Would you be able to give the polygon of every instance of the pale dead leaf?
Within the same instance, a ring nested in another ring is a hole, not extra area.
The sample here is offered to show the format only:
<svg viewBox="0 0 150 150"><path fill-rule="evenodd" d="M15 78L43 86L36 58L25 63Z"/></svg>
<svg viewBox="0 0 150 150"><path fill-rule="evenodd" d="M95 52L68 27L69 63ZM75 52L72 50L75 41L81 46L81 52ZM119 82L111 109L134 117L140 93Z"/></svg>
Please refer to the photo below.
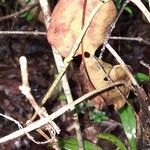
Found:
<svg viewBox="0 0 150 150"><path fill-rule="evenodd" d="M90 14L94 8L98 4L99 0L77 0L73 1L69 0L59 0L52 14L52 16L50 24L47 35L49 43L55 48L56 48L61 55L65 57L70 53L72 47L80 33ZM83 50L91 53L95 53L96 49L101 45L106 35L106 32L109 26L116 14L116 9L114 4L112 0L110 0L110 1L104 4L99 10L93 19L89 28L86 34L83 39L82 46ZM81 54L82 53L81 48L81 46L77 52L77 54Z"/></svg>

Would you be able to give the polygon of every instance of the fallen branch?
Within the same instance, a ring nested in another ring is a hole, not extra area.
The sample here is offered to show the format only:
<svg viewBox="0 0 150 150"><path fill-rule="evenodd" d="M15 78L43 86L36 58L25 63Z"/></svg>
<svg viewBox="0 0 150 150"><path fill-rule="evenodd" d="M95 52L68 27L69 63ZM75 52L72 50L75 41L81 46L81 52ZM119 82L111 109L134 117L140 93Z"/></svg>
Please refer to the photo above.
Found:
<svg viewBox="0 0 150 150"><path fill-rule="evenodd" d="M43 126L43 125L47 125L45 124L49 123L49 120L53 120L63 114L67 111L72 107L73 107L83 101L98 94L114 87L115 86L120 86L124 84L125 83L119 82L112 84L107 87L95 90L92 91L84 95L71 103L64 106L59 109L55 112L50 115L46 118L42 118L36 121L31 123L31 124L24 128L14 132L4 137L0 138L0 143L3 143L16 138L24 135L27 133L32 131Z"/></svg>

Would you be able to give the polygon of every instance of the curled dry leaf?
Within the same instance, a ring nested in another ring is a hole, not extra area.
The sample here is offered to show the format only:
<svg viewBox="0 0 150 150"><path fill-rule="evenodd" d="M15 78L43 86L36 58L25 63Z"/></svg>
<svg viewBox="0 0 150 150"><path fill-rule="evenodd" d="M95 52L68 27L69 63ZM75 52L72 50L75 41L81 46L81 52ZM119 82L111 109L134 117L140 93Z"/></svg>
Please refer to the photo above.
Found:
<svg viewBox="0 0 150 150"><path fill-rule="evenodd" d="M108 105L109 105L113 104L115 107L115 109L120 109L126 102L126 97L128 96L129 92L130 91L128 86L132 83L131 82L124 69L119 65L112 66L111 64L106 63L101 60L100 59L98 64L94 58L89 57L91 58L85 59L86 63L86 68L91 82L95 88L103 88L107 87L112 84L112 82L122 81L125 82L126 86L124 85L118 87L118 89L114 88L105 92L101 94L102 97ZM95 103L95 100L92 102Z"/></svg>
<svg viewBox="0 0 150 150"><path fill-rule="evenodd" d="M47 37L49 42L53 47L57 49L62 56L67 57L71 50L83 27L87 22L89 15L99 2L99 0L59 0L52 14L51 22L48 30ZM107 86L113 82L105 81L104 74L103 70L101 70L95 61L95 60L90 57L95 54L96 49L103 43L106 36L107 31L109 26L115 17L116 15L116 8L112 0L110 0L103 5L98 11L92 20L90 25L84 37L83 38L78 50L77 51L76 55L81 55L83 56L81 68L84 64L87 76L83 72L81 84L86 82L88 77L91 85L85 86L85 88L89 88L89 92L93 88L102 88ZM128 82L129 79L123 69L119 66L114 67L111 65L103 62L104 69L110 76L114 82L117 81L124 80ZM124 104L126 100L120 95L116 89L111 90L106 92L101 95L105 101L109 104L114 104L116 108L121 108ZM96 107L100 108L104 103L101 97L99 100L101 102L98 102L97 98L94 99L93 103ZM121 86L120 89L126 97L129 91L125 86ZM83 83L83 77L85 77L85 81Z"/></svg>

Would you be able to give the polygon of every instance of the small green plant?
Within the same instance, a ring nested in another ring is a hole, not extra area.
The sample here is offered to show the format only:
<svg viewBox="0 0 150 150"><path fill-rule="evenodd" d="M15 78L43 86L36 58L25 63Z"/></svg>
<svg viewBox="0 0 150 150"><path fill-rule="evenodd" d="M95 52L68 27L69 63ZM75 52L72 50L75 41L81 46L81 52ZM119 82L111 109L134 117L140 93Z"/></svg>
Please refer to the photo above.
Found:
<svg viewBox="0 0 150 150"><path fill-rule="evenodd" d="M21 17L26 19L27 21L31 21L32 20L34 16L33 16L32 12L28 11L26 12L21 15Z"/></svg>
<svg viewBox="0 0 150 150"><path fill-rule="evenodd" d="M21 16L21 17L26 19L27 21L31 21L34 17L33 13L30 11L26 11L28 12L24 12ZM27 5L31 0L24 0Z"/></svg>
<svg viewBox="0 0 150 150"><path fill-rule="evenodd" d="M89 116L91 121L92 120L94 123L98 123L109 119L106 115L106 113L102 111L100 111L96 109L95 109L91 112L90 112Z"/></svg>
<svg viewBox="0 0 150 150"><path fill-rule="evenodd" d="M58 100L61 101L66 101L67 97L66 99L66 95L62 94L64 95L59 95Z"/></svg>

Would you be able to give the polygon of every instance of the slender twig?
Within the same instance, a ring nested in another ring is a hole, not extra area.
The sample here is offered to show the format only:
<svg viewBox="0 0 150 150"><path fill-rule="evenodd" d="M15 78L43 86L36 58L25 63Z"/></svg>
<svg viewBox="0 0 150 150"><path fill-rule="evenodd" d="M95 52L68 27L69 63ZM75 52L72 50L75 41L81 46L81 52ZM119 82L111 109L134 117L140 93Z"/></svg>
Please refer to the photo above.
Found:
<svg viewBox="0 0 150 150"><path fill-rule="evenodd" d="M36 31L38 30L34 31L0 31L0 34L5 35L25 35L40 36L38 35L42 36L46 36L48 34L46 32ZM149 45L150 45L150 42L145 40L141 37L124 37L116 36L113 36L109 37L109 39L116 40L122 40L131 41L135 41ZM61 70L62 65L60 68Z"/></svg>
<svg viewBox="0 0 150 150"><path fill-rule="evenodd" d="M74 124L76 125L74 125L77 137L78 144L79 146L79 150L84 150L83 142L82 137L82 136L81 132L78 118L78 114L76 113L73 114L76 116L75 122ZM73 99L70 88L69 87L68 81L66 75L62 77L62 83L65 95L66 95L67 102L69 103L73 102ZM64 67L64 65L60 67L60 66L61 65L57 66L58 72L60 72L62 67ZM74 105L71 109L70 107L70 110L74 110ZM57 61L59 61L58 58L57 56ZM62 60L63 59L59 60L62 61Z"/></svg>
<svg viewBox="0 0 150 150"><path fill-rule="evenodd" d="M101 48L101 52L99 58L101 59L105 50L106 45L108 42L112 32L115 27L115 26L123 11L126 6L129 2L129 0L126 0L123 4L117 15L115 19L110 26L109 30L108 31L105 39L103 43L103 47Z"/></svg>
<svg viewBox="0 0 150 150"><path fill-rule="evenodd" d="M112 36L108 39L116 40L120 40L131 41L135 41L149 45L150 45L150 42L145 40L141 37L124 37L116 36Z"/></svg>
<svg viewBox="0 0 150 150"><path fill-rule="evenodd" d="M49 25L51 17L50 18L51 11L49 6L47 0L43 1L44 0L39 0L44 16L46 29L48 30ZM72 98L71 93L71 92L68 82L66 74L64 72L63 78L61 80L63 89L67 99L67 102L70 103ZM62 58L60 54L58 54L57 50L53 47L52 46L53 54L55 61L58 72L58 73L60 72L62 67L64 67L63 59ZM42 105L44 104L43 102Z"/></svg>
<svg viewBox="0 0 150 150"><path fill-rule="evenodd" d="M47 30L48 30L49 25L51 18L51 12L49 4L47 0L39 0L40 5L43 13L45 25ZM53 54L57 69L58 69L58 73L60 71L60 67L64 65L63 63L63 59L62 59L61 55L58 54L56 50L52 47L52 50ZM66 75L64 73L64 76L61 81L62 81L62 86L64 90L64 93L66 88L70 90L70 89ZM62 149L59 147L58 141L55 137L55 146L53 143L53 148L57 150L58 150Z"/></svg>
<svg viewBox="0 0 150 150"><path fill-rule="evenodd" d="M68 81L66 74L64 72L64 75L63 75L61 80L63 89L66 96L67 102L70 103L73 101L72 95L71 92ZM48 29L50 19L49 16L50 12L49 8L50 8L48 5L47 1L45 0L44 4L45 3L44 5L42 0L40 0L40 4L42 8L45 20L45 24L47 29ZM75 113L77 117L76 118L76 124L75 129L77 137L77 139L79 146L79 150L84 150L83 142L81 133L80 128L78 117L76 113ZM62 68L63 66L64 68L64 65L62 57L57 53L56 52L57 50L52 47L54 57L58 71L58 73L60 73ZM72 110L75 108L73 107L71 108L69 109Z"/></svg>
<svg viewBox="0 0 150 150"><path fill-rule="evenodd" d="M78 149L80 150L84 150L84 145L82 136L81 129L79 124L79 120L78 115L77 113L72 114L74 115L74 126L76 133L76 135L78 143Z"/></svg>
<svg viewBox="0 0 150 150"><path fill-rule="evenodd" d="M145 63L142 59L140 62L140 64L141 64L148 69L149 73L149 77L150 75L150 64Z"/></svg>
<svg viewBox="0 0 150 150"><path fill-rule="evenodd" d="M19 129L23 129L23 126L19 123L20 122L10 116L6 115L0 113L0 117L1 116L13 122L17 125ZM34 140L34 139L29 133L25 133L30 140L37 144L44 144L48 143L52 141L52 139L48 140L44 142Z"/></svg>
<svg viewBox="0 0 150 150"><path fill-rule="evenodd" d="M5 35L30 35L37 36L42 35L43 36L47 35L46 32L34 31L0 31L0 34Z"/></svg>
<svg viewBox="0 0 150 150"><path fill-rule="evenodd" d="M37 113L38 113L40 109L35 100L30 91L31 91L30 86L29 88L28 76L27 65L27 61L25 57L23 55L22 58L21 56L19 60L20 62L21 73L22 81L22 85L18 88L21 90L22 94L24 94L27 98L28 100L29 98L30 103Z"/></svg>
<svg viewBox="0 0 150 150"><path fill-rule="evenodd" d="M23 13L28 11L38 5L38 1L34 1L36 2L29 4L31 5L28 5L24 8L19 11L6 16L0 17L0 22L6 20L19 16Z"/></svg>
<svg viewBox="0 0 150 150"><path fill-rule="evenodd" d="M150 64L145 63L142 59L140 62L140 64L141 64L146 67L146 68L150 70Z"/></svg>
<svg viewBox="0 0 150 150"><path fill-rule="evenodd" d="M63 114L67 111L72 107L73 107L83 101L89 98L94 96L95 94L95 96L100 93L110 89L114 87L115 86L120 86L124 84L125 83L119 82L115 82L117 83L113 83L113 84L108 86L108 87L103 88L94 90L84 95L71 103L64 106L59 109L55 112L50 115L46 118L42 118L30 124L26 127L17 131L14 132L4 137L0 138L0 143L3 143L18 137L25 135L25 134L34 130L41 127L46 124L49 123L49 120L53 120Z"/></svg>
<svg viewBox="0 0 150 150"><path fill-rule="evenodd" d="M43 13L45 25L46 27L46 29L48 29L51 18L51 12L49 4L47 0L39 0L40 5Z"/></svg>

